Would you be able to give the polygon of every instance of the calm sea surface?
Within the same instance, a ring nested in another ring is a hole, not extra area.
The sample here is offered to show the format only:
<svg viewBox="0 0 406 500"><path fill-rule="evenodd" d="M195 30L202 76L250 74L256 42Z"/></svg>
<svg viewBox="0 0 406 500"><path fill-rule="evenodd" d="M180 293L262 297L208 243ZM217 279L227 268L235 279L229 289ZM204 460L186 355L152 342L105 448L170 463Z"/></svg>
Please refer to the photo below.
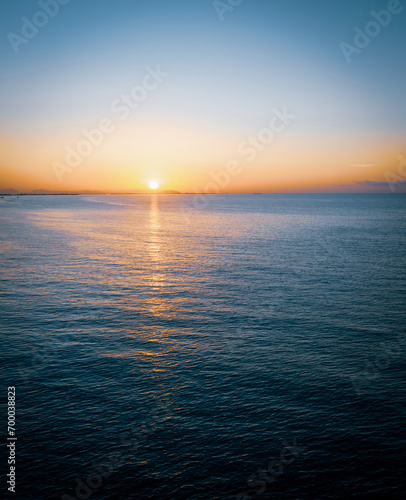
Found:
<svg viewBox="0 0 406 500"><path fill-rule="evenodd" d="M6 494L7 457L2 458L2 485L6 498L29 500L144 499L402 499L406 497L405 381L406 195L247 195L209 196L206 208L194 209L193 196L142 195L138 196L26 196L0 198L2 286L1 321L3 452L5 448L7 386L15 386L17 403L17 494Z"/></svg>

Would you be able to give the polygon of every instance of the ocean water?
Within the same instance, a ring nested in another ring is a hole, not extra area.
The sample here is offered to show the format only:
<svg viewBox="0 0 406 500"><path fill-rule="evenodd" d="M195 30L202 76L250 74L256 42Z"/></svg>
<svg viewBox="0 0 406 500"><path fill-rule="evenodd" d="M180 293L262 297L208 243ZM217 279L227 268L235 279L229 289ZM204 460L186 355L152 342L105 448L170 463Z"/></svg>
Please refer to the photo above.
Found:
<svg viewBox="0 0 406 500"><path fill-rule="evenodd" d="M207 196L205 208L195 209L193 196L159 195L119 196L25 196L0 198L2 290L1 295L1 341L3 403L9 386L16 387L16 494L6 492L7 457L2 458L2 490L7 498L31 500L162 499L402 499L406 497L405 381L406 321L405 300L406 197L402 195L241 195ZM6 404L2 405L6 430Z"/></svg>

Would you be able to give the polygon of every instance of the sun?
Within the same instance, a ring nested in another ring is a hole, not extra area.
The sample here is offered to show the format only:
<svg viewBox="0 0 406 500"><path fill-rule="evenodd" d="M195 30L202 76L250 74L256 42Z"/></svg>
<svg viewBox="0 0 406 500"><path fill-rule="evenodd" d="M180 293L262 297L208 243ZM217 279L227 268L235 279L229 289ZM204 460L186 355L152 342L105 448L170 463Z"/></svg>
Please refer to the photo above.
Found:
<svg viewBox="0 0 406 500"><path fill-rule="evenodd" d="M154 190L158 188L159 186L158 182L156 181L150 181L149 184L149 188Z"/></svg>

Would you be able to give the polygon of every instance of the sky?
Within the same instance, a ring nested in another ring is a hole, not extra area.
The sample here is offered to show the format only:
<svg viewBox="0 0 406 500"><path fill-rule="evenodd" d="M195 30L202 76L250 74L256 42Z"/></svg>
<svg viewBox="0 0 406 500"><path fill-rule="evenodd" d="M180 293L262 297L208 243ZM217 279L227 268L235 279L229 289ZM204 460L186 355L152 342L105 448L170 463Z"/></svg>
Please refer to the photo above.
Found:
<svg viewBox="0 0 406 500"><path fill-rule="evenodd" d="M148 191L152 180L162 189L186 192L406 192L406 1L324 0L112 0L0 0L0 172L0 189L123 192Z"/></svg>

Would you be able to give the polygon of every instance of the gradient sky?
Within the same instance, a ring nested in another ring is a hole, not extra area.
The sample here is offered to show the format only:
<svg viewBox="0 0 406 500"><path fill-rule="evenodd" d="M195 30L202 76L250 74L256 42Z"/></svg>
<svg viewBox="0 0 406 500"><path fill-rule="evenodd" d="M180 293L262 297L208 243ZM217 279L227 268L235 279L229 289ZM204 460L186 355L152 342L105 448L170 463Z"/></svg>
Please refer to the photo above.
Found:
<svg viewBox="0 0 406 500"><path fill-rule="evenodd" d="M3 0L0 5L0 105L1 189L97 190L122 192L148 189L149 180L157 180L161 188L185 191L265 192L296 191L389 191L388 178L394 191L405 191L406 165L399 167L402 156L406 158L406 1L402 1L386 27L348 62L339 45L343 42L354 45L355 27L363 28L373 19L370 10L381 11L397 1L331 0L243 0L239 5L226 10L221 20L212 0L69 0L27 43L11 44L10 33L21 36L24 16L30 20L43 8L34 0ZM158 67L167 75L127 116L117 111L117 100L143 82L148 69ZM113 132L103 134L101 141L71 169L66 160L68 146L74 149L85 139L84 132L97 128L104 119L110 119ZM241 145L262 133L277 109L296 116L254 154ZM231 165L235 167L232 175L215 174Z"/></svg>

